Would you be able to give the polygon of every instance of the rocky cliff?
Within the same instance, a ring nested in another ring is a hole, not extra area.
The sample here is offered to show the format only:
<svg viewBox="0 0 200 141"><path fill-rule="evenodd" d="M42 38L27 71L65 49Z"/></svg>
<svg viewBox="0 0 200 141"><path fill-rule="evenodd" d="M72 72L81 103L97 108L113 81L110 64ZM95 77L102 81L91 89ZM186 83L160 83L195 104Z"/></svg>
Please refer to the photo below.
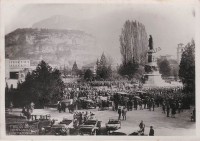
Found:
<svg viewBox="0 0 200 141"><path fill-rule="evenodd" d="M89 63L93 61L98 57L99 53L96 49L96 42L93 36L82 31L76 30L72 30L42 29L25 28L23 29L18 29L10 33L5 36L5 49L6 57L12 59L30 59L33 64L37 64L38 61L42 59L51 64L60 66L61 65L65 65L72 66L73 62L77 61L78 66L81 66L85 64Z"/></svg>

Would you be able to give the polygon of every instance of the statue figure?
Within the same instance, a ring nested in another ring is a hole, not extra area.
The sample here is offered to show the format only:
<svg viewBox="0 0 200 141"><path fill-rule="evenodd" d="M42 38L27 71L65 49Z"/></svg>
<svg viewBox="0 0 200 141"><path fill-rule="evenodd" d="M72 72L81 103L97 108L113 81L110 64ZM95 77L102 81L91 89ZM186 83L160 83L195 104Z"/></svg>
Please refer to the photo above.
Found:
<svg viewBox="0 0 200 141"><path fill-rule="evenodd" d="M153 39L151 35L150 34L149 43L149 49L152 50L153 48Z"/></svg>

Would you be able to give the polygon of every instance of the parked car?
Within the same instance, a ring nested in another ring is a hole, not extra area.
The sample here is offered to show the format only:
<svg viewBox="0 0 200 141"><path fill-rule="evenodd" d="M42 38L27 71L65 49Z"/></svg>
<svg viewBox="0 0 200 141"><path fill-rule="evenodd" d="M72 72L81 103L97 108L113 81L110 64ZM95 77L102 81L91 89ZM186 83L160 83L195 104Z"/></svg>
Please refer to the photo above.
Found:
<svg viewBox="0 0 200 141"><path fill-rule="evenodd" d="M97 105L96 102L90 99L88 99L85 97L80 97L79 100L80 103L82 108L85 109L96 109Z"/></svg>
<svg viewBox="0 0 200 141"><path fill-rule="evenodd" d="M107 124L106 122L106 127L107 131L116 130L120 128L121 128L121 121L117 119L113 118L110 118L108 122Z"/></svg>
<svg viewBox="0 0 200 141"><path fill-rule="evenodd" d="M68 118L63 118L63 120L58 124L64 124L68 126L68 128L73 128L73 120L67 119Z"/></svg>
<svg viewBox="0 0 200 141"><path fill-rule="evenodd" d="M79 131L80 136L81 135L86 135L84 134L91 135L95 135L99 133L101 126L101 121L99 121L96 119L88 119L86 122L81 125L80 124Z"/></svg>
<svg viewBox="0 0 200 141"><path fill-rule="evenodd" d="M68 127L66 126L68 125L62 124L56 124L58 125L53 125L48 133L45 134L48 135L69 135L69 131L70 132Z"/></svg>
<svg viewBox="0 0 200 141"><path fill-rule="evenodd" d="M112 136L118 135L122 136L124 135L127 136L125 135L130 136L147 136L147 134L141 134L138 129L139 128L120 128L120 129L113 131L108 135L114 135Z"/></svg>

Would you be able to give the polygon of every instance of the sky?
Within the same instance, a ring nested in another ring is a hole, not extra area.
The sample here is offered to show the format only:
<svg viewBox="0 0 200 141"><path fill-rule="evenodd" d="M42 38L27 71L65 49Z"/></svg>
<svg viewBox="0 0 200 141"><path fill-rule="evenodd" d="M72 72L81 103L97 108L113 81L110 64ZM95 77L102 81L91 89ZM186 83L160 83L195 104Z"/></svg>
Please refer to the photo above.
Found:
<svg viewBox="0 0 200 141"><path fill-rule="evenodd" d="M195 5L181 4L164 3L148 4L103 4L26 4L17 3L13 4L8 4L4 6L4 11L7 15L4 17L5 29L6 34L18 28L32 27L33 24L40 21L51 17L57 15L62 15L70 18L76 20L78 18L79 22L73 24L78 24L78 27L81 27L82 22L88 21L88 28L83 28L85 32L89 33L95 36L97 41L97 47L100 48L118 62L121 58L119 46L120 46L119 39L121 32L122 27L126 20L130 20L137 21L141 23L145 26L147 34L152 35L154 43L154 48L160 47L162 50L157 54L162 55L168 54L176 56L176 52L177 44L181 43L186 44L195 38Z"/></svg>

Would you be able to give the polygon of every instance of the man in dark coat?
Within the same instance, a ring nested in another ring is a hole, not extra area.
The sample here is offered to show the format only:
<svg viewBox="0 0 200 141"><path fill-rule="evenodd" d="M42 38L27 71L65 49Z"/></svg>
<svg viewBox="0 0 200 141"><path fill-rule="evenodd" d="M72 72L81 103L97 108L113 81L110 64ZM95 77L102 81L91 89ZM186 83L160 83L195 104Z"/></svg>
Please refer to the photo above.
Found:
<svg viewBox="0 0 200 141"><path fill-rule="evenodd" d="M118 120L122 119L121 118L121 112L122 114L121 108L118 108L118 113L119 117L118 115Z"/></svg>
<svg viewBox="0 0 200 141"><path fill-rule="evenodd" d="M149 136L154 136L154 131L153 126L150 126L150 129Z"/></svg>
<svg viewBox="0 0 200 141"><path fill-rule="evenodd" d="M61 111L61 102L59 102L58 105L58 110L60 114Z"/></svg>
<svg viewBox="0 0 200 141"><path fill-rule="evenodd" d="M137 110L137 103L138 105L136 98L134 101L134 109Z"/></svg>
<svg viewBox="0 0 200 141"><path fill-rule="evenodd" d="M131 110L132 112L132 101L130 99L128 102L128 111Z"/></svg>
<svg viewBox="0 0 200 141"><path fill-rule="evenodd" d="M63 112L66 112L66 104L62 102L61 104L61 108Z"/></svg>
<svg viewBox="0 0 200 141"><path fill-rule="evenodd" d="M169 117L170 110L170 106L168 102L167 107L167 117Z"/></svg>

